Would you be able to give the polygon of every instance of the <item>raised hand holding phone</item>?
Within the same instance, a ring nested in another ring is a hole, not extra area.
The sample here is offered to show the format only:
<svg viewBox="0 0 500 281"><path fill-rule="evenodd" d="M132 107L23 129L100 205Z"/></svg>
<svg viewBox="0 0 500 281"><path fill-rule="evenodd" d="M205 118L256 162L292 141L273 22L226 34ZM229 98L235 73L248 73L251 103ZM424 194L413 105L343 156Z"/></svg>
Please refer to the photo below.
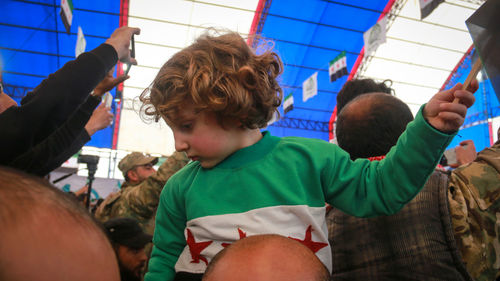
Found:
<svg viewBox="0 0 500 281"><path fill-rule="evenodd" d="M124 26L119 28L114 31L110 38L107 39L105 43L111 45L116 50L119 60L124 63L129 63L137 65L137 62L134 57L131 56L131 50L129 49L131 44L131 39L134 34L140 34L140 29Z"/></svg>
<svg viewBox="0 0 500 281"><path fill-rule="evenodd" d="M135 59L135 45L134 34L132 34L130 46L131 46L130 51L130 56ZM132 65L131 63L126 63L127 67L125 71L124 75L127 76L129 72Z"/></svg>

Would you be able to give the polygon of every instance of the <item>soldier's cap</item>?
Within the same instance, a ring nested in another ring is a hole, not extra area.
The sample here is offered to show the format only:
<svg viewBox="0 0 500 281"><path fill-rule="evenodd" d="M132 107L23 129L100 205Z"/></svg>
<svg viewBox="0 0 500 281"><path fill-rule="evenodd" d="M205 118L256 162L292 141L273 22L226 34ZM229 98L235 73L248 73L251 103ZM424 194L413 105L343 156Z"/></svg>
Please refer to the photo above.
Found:
<svg viewBox="0 0 500 281"><path fill-rule="evenodd" d="M119 162L118 167L122 172L124 176L125 176L128 171L137 166L148 164L150 163L154 165L158 162L158 157L154 157L149 155L144 155L143 153L137 152L132 152L126 156Z"/></svg>
<svg viewBox="0 0 500 281"><path fill-rule="evenodd" d="M152 241L152 235L148 234L144 232L136 219L130 218L113 218L103 223L103 225L109 238L113 244L117 244L122 245L128 247L132 249L142 249L144 246Z"/></svg>

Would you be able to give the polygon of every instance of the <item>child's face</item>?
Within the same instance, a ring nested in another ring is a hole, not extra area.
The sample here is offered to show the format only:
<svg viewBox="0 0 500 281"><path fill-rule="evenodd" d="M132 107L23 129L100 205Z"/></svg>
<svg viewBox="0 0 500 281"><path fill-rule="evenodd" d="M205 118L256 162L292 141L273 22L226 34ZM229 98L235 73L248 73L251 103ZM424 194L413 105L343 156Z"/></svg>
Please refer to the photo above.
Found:
<svg viewBox="0 0 500 281"><path fill-rule="evenodd" d="M245 137L244 130L237 126L235 122L226 122L224 128L218 123L214 113L204 111L196 113L192 105L183 106L183 111L177 120L173 120L163 117L167 124L172 130L174 134L175 145L176 150L185 152L189 158L195 161L199 161L202 167L207 168L213 167L230 155L241 148L241 142Z"/></svg>

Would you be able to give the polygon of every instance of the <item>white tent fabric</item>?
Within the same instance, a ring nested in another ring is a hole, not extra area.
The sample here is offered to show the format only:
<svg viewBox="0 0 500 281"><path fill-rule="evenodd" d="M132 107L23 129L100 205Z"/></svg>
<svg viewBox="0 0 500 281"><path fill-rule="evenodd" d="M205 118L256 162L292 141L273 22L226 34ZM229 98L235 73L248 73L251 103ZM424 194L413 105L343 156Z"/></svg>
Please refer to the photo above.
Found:
<svg viewBox="0 0 500 281"><path fill-rule="evenodd" d="M155 124L145 124L138 114L140 105L137 99L141 92L150 85L160 68L173 54L192 43L194 39L211 27L239 32L243 36L247 36L251 26L258 0L233 1L223 0L214 0L202 2L179 0L171 0L167 1L157 0L130 0L129 17L129 26L142 28L141 34L135 38L136 56L139 62L139 66L133 66L128 74L132 77L125 84L123 95L124 105L122 112L117 148L122 150L139 151L169 155L174 151L174 143L171 131L162 120Z"/></svg>
<svg viewBox="0 0 500 281"><path fill-rule="evenodd" d="M457 64L472 44L472 40L465 25L465 21L480 5L484 1L448 0L439 5L426 19L420 20L419 0L407 0L401 7L400 11L393 11L397 15L388 26L386 43L381 45L371 57L366 58L357 75L358 78L372 78L380 81L391 78L397 96L408 104L414 114L418 111L419 107L430 99L441 87Z"/></svg>

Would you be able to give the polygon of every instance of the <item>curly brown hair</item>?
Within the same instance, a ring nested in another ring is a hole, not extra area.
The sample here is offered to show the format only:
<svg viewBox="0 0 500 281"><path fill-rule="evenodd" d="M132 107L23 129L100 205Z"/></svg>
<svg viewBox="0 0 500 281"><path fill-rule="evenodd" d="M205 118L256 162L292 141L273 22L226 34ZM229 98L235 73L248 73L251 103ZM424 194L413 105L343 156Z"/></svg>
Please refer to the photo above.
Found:
<svg viewBox="0 0 500 281"><path fill-rule="evenodd" d="M150 87L141 94L140 99L143 104L141 110L148 116L154 117L156 121L162 116L174 121L186 103L193 103L196 113L205 110L213 112L220 124L229 119L235 119L241 122L242 126L252 129L265 127L282 101L282 90L277 81L277 77L283 72L283 66L281 60L275 52L268 50L258 55L250 48L239 34L234 32L230 32L222 35L213 36L206 33L198 38L193 44L178 52L163 65Z"/></svg>

